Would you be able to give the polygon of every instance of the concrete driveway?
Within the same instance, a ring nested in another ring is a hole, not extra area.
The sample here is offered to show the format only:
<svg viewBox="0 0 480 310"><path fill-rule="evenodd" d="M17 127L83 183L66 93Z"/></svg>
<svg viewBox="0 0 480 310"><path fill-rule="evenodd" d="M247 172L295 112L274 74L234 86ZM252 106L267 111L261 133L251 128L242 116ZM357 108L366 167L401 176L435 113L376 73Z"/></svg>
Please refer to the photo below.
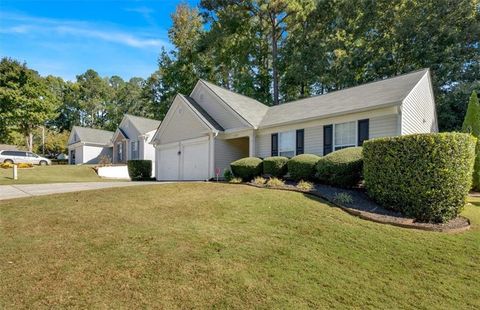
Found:
<svg viewBox="0 0 480 310"><path fill-rule="evenodd" d="M162 184L158 182L82 182L78 183L61 183L39 184L4 185L0 185L0 200L45 195L61 193L73 192L108 188L133 186L157 184Z"/></svg>

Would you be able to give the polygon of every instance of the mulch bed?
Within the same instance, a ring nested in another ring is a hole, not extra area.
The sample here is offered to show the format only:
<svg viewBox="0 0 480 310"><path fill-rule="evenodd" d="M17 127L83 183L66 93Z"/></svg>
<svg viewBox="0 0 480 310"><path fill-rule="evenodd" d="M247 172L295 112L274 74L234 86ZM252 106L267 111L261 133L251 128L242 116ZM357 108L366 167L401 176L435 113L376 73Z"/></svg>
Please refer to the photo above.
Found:
<svg viewBox="0 0 480 310"><path fill-rule="evenodd" d="M251 183L244 183L258 188L264 188L300 192L318 197L323 199L335 206L340 208L348 213L366 220L400 227L430 231L454 233L466 231L470 228L470 222L467 218L460 216L445 223L428 223L416 222L415 219L404 217L401 213L386 209L377 204L368 197L362 189L344 189L320 184L316 184L314 189L310 191L304 191L297 188L291 183L287 183L281 187L268 187ZM346 204L341 204L335 199L336 195L341 193L348 193L352 198L352 203Z"/></svg>

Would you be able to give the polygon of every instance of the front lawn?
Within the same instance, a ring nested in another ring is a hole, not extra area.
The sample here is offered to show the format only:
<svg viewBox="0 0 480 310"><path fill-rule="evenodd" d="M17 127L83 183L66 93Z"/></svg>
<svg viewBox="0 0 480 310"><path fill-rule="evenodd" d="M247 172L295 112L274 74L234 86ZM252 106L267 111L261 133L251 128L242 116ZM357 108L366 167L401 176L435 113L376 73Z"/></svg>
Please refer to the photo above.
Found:
<svg viewBox="0 0 480 310"><path fill-rule="evenodd" d="M74 306L78 308L305 308L410 308L451 309L480 308L480 198L473 201L474 205L467 206L463 214L472 220L472 229L459 235L411 230L361 220L302 193L261 189L240 185L193 183L182 183L111 189L20 199L0 202L0 308L61 308Z"/></svg>
<svg viewBox="0 0 480 310"><path fill-rule="evenodd" d="M6 169L0 169L0 185L23 184L54 183L74 182L111 181L113 180L101 179L92 168L92 166L59 165L55 165L53 166L34 166L34 168L26 169L18 169L18 180L14 181L12 177L12 168Z"/></svg>

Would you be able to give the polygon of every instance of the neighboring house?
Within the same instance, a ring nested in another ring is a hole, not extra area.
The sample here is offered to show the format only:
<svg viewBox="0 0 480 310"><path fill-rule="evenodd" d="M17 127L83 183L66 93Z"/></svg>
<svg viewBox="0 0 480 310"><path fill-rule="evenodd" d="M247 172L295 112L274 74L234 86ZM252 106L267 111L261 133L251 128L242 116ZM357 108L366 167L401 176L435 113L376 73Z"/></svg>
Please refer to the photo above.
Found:
<svg viewBox="0 0 480 310"><path fill-rule="evenodd" d="M110 131L74 126L70 134L68 141L69 164L97 164L100 160L102 156L108 156L111 160L112 156L111 140L114 133Z"/></svg>
<svg viewBox="0 0 480 310"><path fill-rule="evenodd" d="M113 151L113 164L126 164L127 160L134 159L142 159L155 161L155 150L152 144L150 144L151 139L160 125L160 121L131 115L125 114L120 124L114 134L112 139Z"/></svg>
<svg viewBox="0 0 480 310"><path fill-rule="evenodd" d="M177 94L166 116L155 135L152 142L156 149L156 176L158 180L202 180L214 177L216 172L222 174L232 161L247 156L265 157L278 155L290 157L304 153L324 155L338 149L361 145L367 139L385 136L392 136L416 133L436 132L438 128L430 72L426 69L395 77L271 107L265 105L253 99L238 94L202 80L198 81L190 96Z"/></svg>
<svg viewBox="0 0 480 310"><path fill-rule="evenodd" d="M0 150L14 151L18 150L18 147L14 145L2 144L0 144Z"/></svg>

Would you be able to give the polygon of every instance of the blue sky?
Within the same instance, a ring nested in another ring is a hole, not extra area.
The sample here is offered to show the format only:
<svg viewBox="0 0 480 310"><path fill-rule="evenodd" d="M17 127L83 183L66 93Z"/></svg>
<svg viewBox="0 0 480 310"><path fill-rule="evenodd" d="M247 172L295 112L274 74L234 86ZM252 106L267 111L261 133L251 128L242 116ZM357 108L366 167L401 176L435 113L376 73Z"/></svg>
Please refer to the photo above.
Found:
<svg viewBox="0 0 480 310"><path fill-rule="evenodd" d="M63 0L0 0L0 57L6 56L26 62L28 66L43 75L55 75L73 81L76 75L80 74L91 68L97 71L102 76L118 75L125 79L135 76L146 78L157 68L157 57L162 48L171 49L167 33L171 23L170 15L181 1L169 0L146 1L126 0L122 1L106 0ZM189 0L189 4L196 5L199 0Z"/></svg>

